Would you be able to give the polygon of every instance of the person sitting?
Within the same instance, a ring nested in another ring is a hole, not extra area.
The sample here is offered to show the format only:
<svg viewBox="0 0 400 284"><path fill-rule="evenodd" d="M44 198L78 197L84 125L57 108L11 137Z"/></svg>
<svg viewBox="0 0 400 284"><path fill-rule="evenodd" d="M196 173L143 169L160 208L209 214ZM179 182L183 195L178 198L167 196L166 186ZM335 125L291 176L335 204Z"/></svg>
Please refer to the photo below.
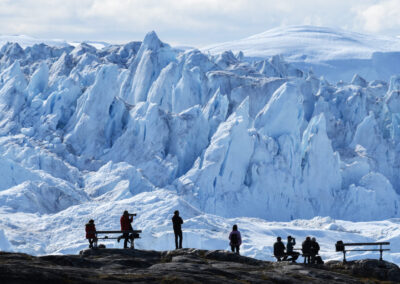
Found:
<svg viewBox="0 0 400 284"><path fill-rule="evenodd" d="M240 231L238 231L238 228L236 224L234 225L233 226L232 231L229 236L230 244L232 252L233 252L239 255L240 246L242 243L242 241Z"/></svg>
<svg viewBox="0 0 400 284"><path fill-rule="evenodd" d="M306 237L306 239L302 244L302 251L304 259L304 263L310 263L311 251L311 239L310 237Z"/></svg>
<svg viewBox="0 0 400 284"><path fill-rule="evenodd" d="M128 248L128 246L127 246L129 239L131 242L131 246L133 249L133 234L126 231L132 231L133 229L131 224L133 221L133 215L128 213L128 212L126 209L123 213L123 214L120 219L121 231L123 231L123 233L122 235L118 237L118 243L122 237L123 239L124 237L124 249Z"/></svg>
<svg viewBox="0 0 400 284"><path fill-rule="evenodd" d="M274 243L274 255L276 258L279 263L282 260L286 260L285 250L285 246L281 240L281 237L277 237L277 242Z"/></svg>
<svg viewBox="0 0 400 284"><path fill-rule="evenodd" d="M89 248L93 248L93 244L96 244L97 239L96 236L96 229L93 218L85 225L86 236L86 240L87 238L89 242Z"/></svg>
<svg viewBox="0 0 400 284"><path fill-rule="evenodd" d="M296 244L295 238L293 238L290 236L288 236L287 239L287 251L286 255L291 257L292 262L296 262L297 258L299 257L299 253L294 251L294 247Z"/></svg>
<svg viewBox="0 0 400 284"><path fill-rule="evenodd" d="M311 241L310 253L311 255L311 263L317 263L317 256L319 252L320 248L320 247L314 236Z"/></svg>

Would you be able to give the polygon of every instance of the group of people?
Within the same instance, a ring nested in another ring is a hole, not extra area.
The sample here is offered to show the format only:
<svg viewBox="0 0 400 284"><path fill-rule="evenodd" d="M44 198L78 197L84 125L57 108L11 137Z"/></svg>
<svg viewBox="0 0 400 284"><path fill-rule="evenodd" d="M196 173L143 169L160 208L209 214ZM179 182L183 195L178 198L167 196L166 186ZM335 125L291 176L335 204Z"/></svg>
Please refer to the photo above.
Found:
<svg viewBox="0 0 400 284"><path fill-rule="evenodd" d="M282 241L281 237L277 237L277 241L275 242L273 247L275 256L278 262L287 260L295 263L300 254L299 252L295 251L294 247L296 244L296 239L288 235L286 247ZM318 255L320 247L315 238L306 237L305 241L302 244L302 254L304 258L304 263L321 263L322 259ZM128 231L133 231L132 224L134 214L130 214L126 209L120 219L121 230L123 234L117 238L119 243L120 239L124 239L124 248L127 248L128 242L133 240L133 235ZM182 229L183 220L180 216L178 210L176 210L172 219L173 229L175 237L175 249L181 249L182 247L183 236ZM237 225L233 225L231 233L229 235L229 242L232 252L239 254L240 248L242 241L241 235ZM97 241L96 236L96 228L93 220L89 220L88 224L86 224L86 237L89 242L89 248L93 248L93 244Z"/></svg>
<svg viewBox="0 0 400 284"><path fill-rule="evenodd" d="M277 241L275 242L273 247L274 249L274 255L278 262L287 260L295 263L300 254L299 252L294 251L294 247L296 243L295 238L288 236L287 241L286 249L281 237L277 237ZM316 263L320 264L323 263L322 259L318 255L320 248L319 244L316 240L316 238L306 237L302 244L302 254L304 258L304 263L312 263L312 264Z"/></svg>
<svg viewBox="0 0 400 284"><path fill-rule="evenodd" d="M183 235L181 226L183 223L183 219L179 216L179 212L180 211L176 210L173 217L172 218L173 227L175 238L175 245L176 249L181 249L182 247L182 243ZM241 243L242 245L242 240L240 232L236 223L233 227L231 232L229 236L231 251L239 255L240 247Z"/></svg>
<svg viewBox="0 0 400 284"><path fill-rule="evenodd" d="M120 235L117 239L118 243L122 239L124 239L124 248L128 248L128 243L129 241L133 242L133 234L128 231L133 231L132 224L133 220L133 216L135 216L135 214L130 214L126 209L120 219L121 231L124 231L122 235ZM94 244L97 242L96 229L93 218L85 225L86 236L86 240L87 238L89 242L89 248L93 248Z"/></svg>

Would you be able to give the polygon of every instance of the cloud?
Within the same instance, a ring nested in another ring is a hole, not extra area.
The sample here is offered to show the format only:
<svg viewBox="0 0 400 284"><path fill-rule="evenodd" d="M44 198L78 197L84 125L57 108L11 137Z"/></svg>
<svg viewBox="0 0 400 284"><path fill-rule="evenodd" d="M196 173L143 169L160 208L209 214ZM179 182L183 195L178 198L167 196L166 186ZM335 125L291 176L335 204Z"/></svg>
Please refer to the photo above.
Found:
<svg viewBox="0 0 400 284"><path fill-rule="evenodd" d="M361 23L364 30L370 32L376 33L385 31L390 33L398 31L400 26L400 1L394 0L384 0L372 5L358 11L357 16Z"/></svg>
<svg viewBox="0 0 400 284"><path fill-rule="evenodd" d="M363 31L379 32L394 31L400 24L395 14L399 13L397 1L355 0L350 1L346 0L327 1L310 0L185 0L43 0L0 0L0 34L25 34L43 38L63 38L69 40L95 40L118 41L141 40L148 31L155 30L164 41L175 43L185 43L199 46L212 43L243 38L281 25L319 25L337 28L345 28ZM390 14L390 20L383 21L386 12Z"/></svg>

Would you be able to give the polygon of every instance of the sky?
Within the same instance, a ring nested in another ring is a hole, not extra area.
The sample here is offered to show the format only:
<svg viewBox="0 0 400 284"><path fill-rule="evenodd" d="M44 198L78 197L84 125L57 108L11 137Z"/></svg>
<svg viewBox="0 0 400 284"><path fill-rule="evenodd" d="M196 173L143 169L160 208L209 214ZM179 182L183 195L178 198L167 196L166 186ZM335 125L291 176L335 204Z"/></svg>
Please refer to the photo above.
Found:
<svg viewBox="0 0 400 284"><path fill-rule="evenodd" d="M240 39L278 27L294 25L311 25L335 28L364 33L392 36L400 36L400 0L208 0L19 0L0 0L0 35L26 35L44 39L62 39L73 41L93 40L120 43L143 39L147 32L154 30L163 41L176 45L184 45L200 47L215 43Z"/></svg>

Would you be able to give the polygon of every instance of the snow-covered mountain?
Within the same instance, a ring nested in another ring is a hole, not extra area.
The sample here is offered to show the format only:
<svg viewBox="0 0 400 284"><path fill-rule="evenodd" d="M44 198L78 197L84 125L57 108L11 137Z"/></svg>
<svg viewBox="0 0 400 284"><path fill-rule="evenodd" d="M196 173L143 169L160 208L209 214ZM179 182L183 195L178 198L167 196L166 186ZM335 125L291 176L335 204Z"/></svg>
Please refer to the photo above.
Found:
<svg viewBox="0 0 400 284"><path fill-rule="evenodd" d="M170 219L174 210L179 209L185 220L184 245L208 249L227 248L226 238L232 224L237 222L245 237L244 254L270 259L272 242L276 235L292 234L300 239L309 233L321 239L326 257L339 257L333 252L333 240L388 240L393 243L391 261L400 262L399 234L399 202L400 76L392 76L389 81L375 80L369 82L356 74L350 83L329 82L288 63L280 56L250 61L240 53L236 55L229 51L213 56L198 50L181 51L161 41L152 31L140 42L109 46L99 50L87 44L60 47L41 44L23 48L15 43L6 43L0 50L0 247L37 254L52 253L74 253L85 246L83 225L92 217L100 229L119 228L119 215L126 209L139 213L134 226L143 230L143 238L137 246L150 249L169 249L173 246Z"/></svg>
<svg viewBox="0 0 400 284"><path fill-rule="evenodd" d="M54 47L59 47L76 46L82 43L77 41L68 41L57 39L45 39L37 38L25 35L0 35L0 47L8 43L17 43L23 48L30 47L34 45L46 44L46 45ZM110 44L106 42L102 41L84 41L84 43L91 45L98 49L102 49L102 48L110 46Z"/></svg>
<svg viewBox="0 0 400 284"><path fill-rule="evenodd" d="M235 54L241 51L248 57L260 59L271 57L278 54L283 56L285 60L297 67L306 70L312 69L317 74L333 81L345 80L350 81L355 72L369 80L388 80L390 75L400 73L400 65L391 63L400 61L400 39L396 37L375 36L324 27L306 26L289 26L272 29L262 33L239 40L211 45L201 48L203 52L211 54L220 54L230 49Z"/></svg>
<svg viewBox="0 0 400 284"><path fill-rule="evenodd" d="M69 45L66 41L62 40L52 39L45 39L37 38L25 35L0 35L0 46L2 46L8 43L18 43L21 47L25 48L29 46L32 46L36 44L40 44L42 43L47 45L52 46L64 47Z"/></svg>

